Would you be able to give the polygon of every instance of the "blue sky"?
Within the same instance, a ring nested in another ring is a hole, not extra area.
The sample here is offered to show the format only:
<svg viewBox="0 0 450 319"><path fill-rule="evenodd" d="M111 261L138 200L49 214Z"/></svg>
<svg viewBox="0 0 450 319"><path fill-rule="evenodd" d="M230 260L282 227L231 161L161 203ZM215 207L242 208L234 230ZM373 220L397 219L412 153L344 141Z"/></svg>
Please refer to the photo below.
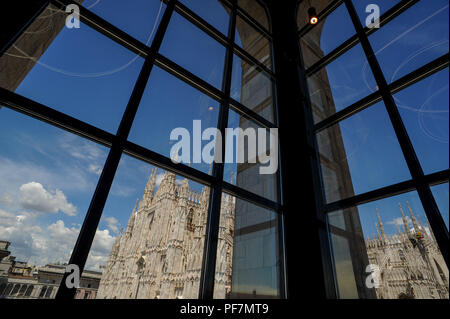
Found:
<svg viewBox="0 0 450 319"><path fill-rule="evenodd" d="M37 264L58 261L67 261L88 207L108 152L105 147L5 108L0 108L0 238L10 239L12 252L20 259ZM83 24L79 30L64 28L18 88L16 92L115 134L144 60ZM152 72L130 135L129 140L168 156L171 145L168 135L174 127L185 127L191 131L192 120L201 119L203 128L216 126L219 106L217 102L155 66ZM411 178L407 169L382 102L340 123L355 191L360 193ZM448 69L399 93L395 97L424 169L428 173L448 168ZM387 77L395 79L448 51L448 32L431 32L448 22L448 9L433 20L433 27L419 28L382 49L387 43L421 20L394 20L390 29L377 32L370 38ZM136 199L141 197L152 166L123 155L96 236L88 267L94 268L106 261L113 241L121 227L125 227ZM219 89L221 85L225 49L175 13L171 21L160 52ZM84 1L84 6L149 45L166 6L157 1L99 1ZM358 45L327 67L336 105L340 110L377 88ZM363 228L368 235L374 232L375 207L379 208L388 233L394 231L393 221L400 216L398 201L406 208L406 199L425 223L424 213L416 193L412 192L359 207ZM198 1L183 1L222 32L227 32L228 22L225 10L209 0L207 6L201 6ZM325 50L331 50L343 40L330 15L324 28L322 41ZM433 192L448 224L448 184L433 187ZM233 97L240 99L240 64L233 63ZM432 11L421 1L411 15L424 18ZM224 176L228 181L236 166L228 165ZM237 126L239 116L232 112L230 127ZM194 168L207 172L208 164L191 164ZM352 25L342 25L346 35L352 36ZM434 0L437 10L449 2ZM190 183L195 190L201 190L201 185ZM403 66L403 59L411 59ZM418 52L429 45L429 50Z"/></svg>
<svg viewBox="0 0 450 319"><path fill-rule="evenodd" d="M419 67L448 52L448 23L449 3L443 0L420 1L403 14L369 37L384 74L388 82L394 81ZM359 194L411 178L397 140L383 103L379 102L367 109L345 120L339 124L341 130L355 193ZM394 97L419 159L426 174L448 169L449 157L448 137L449 131L449 115L448 68L398 93ZM376 90L377 88L361 46L357 45L326 67L337 112ZM416 203L413 209L423 216L423 209L419 203L417 194L413 192L375 202L358 207L364 232L371 236L375 232L374 215L375 209L378 205L382 218L389 222L400 216L398 201L406 208L406 200ZM341 6L325 20L320 42L326 55L353 34L354 30L344 6ZM433 188L433 192L448 224L448 183ZM365 20L365 6L374 1L353 1L363 24ZM378 1L382 13L398 1ZM335 191L339 187L339 183L330 182L328 186ZM393 225L389 230L397 231Z"/></svg>

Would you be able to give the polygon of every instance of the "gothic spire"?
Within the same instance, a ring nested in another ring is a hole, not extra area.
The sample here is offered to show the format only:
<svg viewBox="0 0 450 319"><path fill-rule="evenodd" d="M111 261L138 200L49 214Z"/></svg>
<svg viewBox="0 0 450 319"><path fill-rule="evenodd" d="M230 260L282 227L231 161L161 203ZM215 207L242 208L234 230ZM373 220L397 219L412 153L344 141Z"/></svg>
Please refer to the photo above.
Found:
<svg viewBox="0 0 450 319"><path fill-rule="evenodd" d="M379 231L378 225L376 222L375 225L377 233L377 239L380 240L381 240L380 232Z"/></svg>
<svg viewBox="0 0 450 319"><path fill-rule="evenodd" d="M151 199L153 195L156 184L156 182L157 168L153 168L145 188L144 194L144 198L152 200Z"/></svg>
<svg viewBox="0 0 450 319"><path fill-rule="evenodd" d="M405 229L405 232L408 236L409 234L409 226L408 221L406 217L402 208L401 203L398 203L399 205L402 216L403 225Z"/></svg>
<svg viewBox="0 0 450 319"><path fill-rule="evenodd" d="M407 203L410 214L414 229L414 230L416 233L419 232L419 229L417 221L414 215L411 207L410 206L409 202L407 200Z"/></svg>
<svg viewBox="0 0 450 319"><path fill-rule="evenodd" d="M129 219L126 231L126 233L131 233L134 226L135 219L137 212L137 207L139 199L137 199L137 200L134 207Z"/></svg>
<svg viewBox="0 0 450 319"><path fill-rule="evenodd" d="M385 233L384 226L381 219L378 209L377 207L376 210L376 211L378 219L378 223L380 230L383 242L387 242L387 238Z"/></svg>

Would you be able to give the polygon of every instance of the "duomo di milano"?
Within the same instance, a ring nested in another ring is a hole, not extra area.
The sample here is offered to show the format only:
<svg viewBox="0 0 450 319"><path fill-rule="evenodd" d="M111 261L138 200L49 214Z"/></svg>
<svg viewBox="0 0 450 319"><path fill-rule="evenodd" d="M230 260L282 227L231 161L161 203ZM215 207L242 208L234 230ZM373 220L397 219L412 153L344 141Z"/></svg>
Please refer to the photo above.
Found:
<svg viewBox="0 0 450 319"><path fill-rule="evenodd" d="M200 192L191 191L187 178L181 184L176 182L175 173L166 172L159 186L156 190L156 169L154 169L148 181L142 198L132 211L125 232L118 236L113 246L99 286L97 298L197 298L202 262L204 235L209 198L209 191L206 187ZM428 233L421 221L417 219L408 204L411 225L400 205L403 224L402 228L398 227L398 234L387 236L381 219L378 213L377 235L370 239L366 239L365 244L369 263L379 266L379 287L375 288L376 298L385 299L410 298L425 299L449 297L449 273L432 233ZM231 196L223 195L222 202L215 284L215 298L227 298L232 290L233 238L236 200Z"/></svg>
<svg viewBox="0 0 450 319"><path fill-rule="evenodd" d="M209 199L209 189L205 186L201 193L190 190L187 178L178 186L174 172L166 172L155 194L156 180L156 170L154 168L146 186L143 197L132 211L125 232L117 237L112 249L98 289L97 298L197 298L202 264L204 236ZM235 198L222 194L222 201L215 285L215 298L224 298L230 293L231 281Z"/></svg>
<svg viewBox="0 0 450 319"><path fill-rule="evenodd" d="M366 239L366 246L369 262L379 267L378 279L380 286L375 288L377 298L384 299L438 299L449 298L449 273L442 255L431 231L430 234L414 214L407 202L412 226L412 229L400 203L399 203L403 226L401 227L396 223L398 234L387 236L379 213L377 209L378 222L377 227L377 234L371 239Z"/></svg>

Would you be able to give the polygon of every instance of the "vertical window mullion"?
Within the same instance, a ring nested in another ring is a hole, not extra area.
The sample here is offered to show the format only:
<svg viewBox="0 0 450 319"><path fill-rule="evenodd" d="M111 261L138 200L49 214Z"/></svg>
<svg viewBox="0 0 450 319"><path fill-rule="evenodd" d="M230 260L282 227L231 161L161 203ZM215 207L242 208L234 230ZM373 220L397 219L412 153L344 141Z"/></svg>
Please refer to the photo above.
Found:
<svg viewBox="0 0 450 319"><path fill-rule="evenodd" d="M199 289L199 299L213 299L218 238L221 208L221 203L223 187L224 164L225 154L225 132L228 122L230 95L232 77L233 55L233 48L235 33L237 5L237 1L233 0L230 12L230 18L228 34L228 41L226 51L222 87L225 97L221 102L217 129L219 130L222 136L221 155L222 163L213 162L213 169L212 173L216 181L211 190L209 206L205 232L205 240L202 265Z"/></svg>
<svg viewBox="0 0 450 319"><path fill-rule="evenodd" d="M372 47L360 21L355 8L351 0L345 0L345 4L357 33L382 97L391 122L403 153L412 177L416 185L418 193L436 239L439 247L447 265L449 267L448 257L449 249L448 251L449 234L434 198L428 185L424 183L424 173L399 112L381 68Z"/></svg>

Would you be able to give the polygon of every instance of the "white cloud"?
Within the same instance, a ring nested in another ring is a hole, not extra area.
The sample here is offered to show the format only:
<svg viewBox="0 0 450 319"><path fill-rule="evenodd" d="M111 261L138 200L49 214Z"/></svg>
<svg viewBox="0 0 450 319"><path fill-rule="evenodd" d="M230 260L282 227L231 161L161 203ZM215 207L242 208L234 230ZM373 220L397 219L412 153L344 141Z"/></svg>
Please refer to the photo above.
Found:
<svg viewBox="0 0 450 319"><path fill-rule="evenodd" d="M102 171L102 167L98 166L100 165L90 164L88 170L90 170L88 171L97 175L100 175Z"/></svg>
<svg viewBox="0 0 450 319"><path fill-rule="evenodd" d="M86 269L100 271L102 270L101 267L106 265L109 257L110 252L115 240L115 237L111 236L108 230L107 229L103 230L97 230L92 247L91 251L90 251L88 259L86 263Z"/></svg>
<svg viewBox="0 0 450 319"><path fill-rule="evenodd" d="M119 224L118 220L114 217L105 217L104 219L107 224L107 226L113 233L118 234L119 232Z"/></svg>
<svg viewBox="0 0 450 319"><path fill-rule="evenodd" d="M58 161L57 157L52 158L55 161L48 161L45 166L33 162L13 160L0 156L0 193L9 193L10 189L18 189L21 185L30 181L36 180L45 185L51 185L56 188L75 191L85 191L95 188L95 183L85 173L74 164L65 160Z"/></svg>
<svg viewBox="0 0 450 319"><path fill-rule="evenodd" d="M53 192L47 191L40 183L34 182L30 182L19 187L20 193L20 202L24 208L31 209L40 212L58 213L59 210L70 216L76 215L76 207L72 204L68 202L66 197L63 192L57 189Z"/></svg>
<svg viewBox="0 0 450 319"><path fill-rule="evenodd" d="M58 220L48 225L39 225L38 214L23 212L17 215L0 209L0 238L11 242L10 249L12 253L11 255L16 256L18 260L27 262L33 265L42 266L49 263L59 262L63 263L68 262L80 230L80 227L67 227L62 220ZM106 264L109 256L110 251L115 239L106 228L105 230L97 230L86 267L87 269L100 270L100 266Z"/></svg>
<svg viewBox="0 0 450 319"><path fill-rule="evenodd" d="M105 150L101 148L101 147L94 143L83 140L76 136L72 134L64 134L60 139L59 144L61 148L65 150L73 157L84 160L97 160L105 158Z"/></svg>
<svg viewBox="0 0 450 319"><path fill-rule="evenodd" d="M6 211L0 209L0 226L13 226L17 221L17 217L13 214Z"/></svg>
<svg viewBox="0 0 450 319"><path fill-rule="evenodd" d="M11 195L7 193L5 193L0 196L0 203L4 204L8 206L11 206L13 203L13 199Z"/></svg>
<svg viewBox="0 0 450 319"><path fill-rule="evenodd" d="M386 224L393 225L403 226L403 221L402 217L397 217L399 218L396 218L387 222ZM411 218L408 216L406 216L406 217L408 224L412 224Z"/></svg>

